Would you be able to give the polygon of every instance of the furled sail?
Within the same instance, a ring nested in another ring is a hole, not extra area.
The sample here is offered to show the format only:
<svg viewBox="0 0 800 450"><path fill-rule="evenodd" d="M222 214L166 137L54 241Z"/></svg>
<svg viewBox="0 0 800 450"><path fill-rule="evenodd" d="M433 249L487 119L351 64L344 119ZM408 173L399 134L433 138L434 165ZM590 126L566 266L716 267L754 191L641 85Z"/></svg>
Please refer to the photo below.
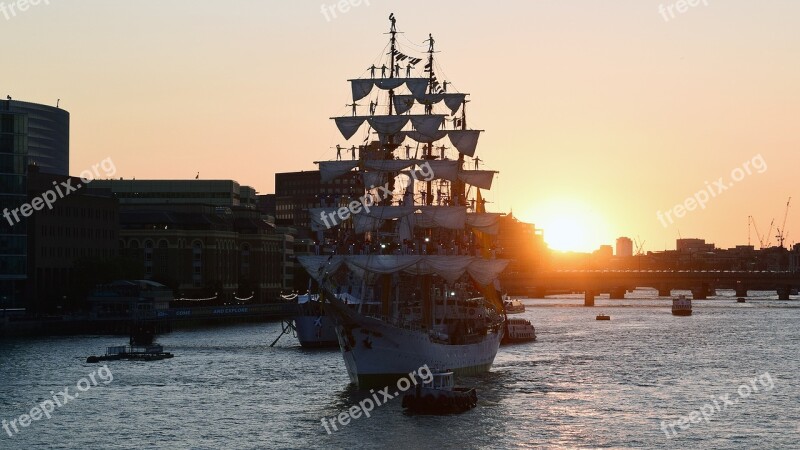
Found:
<svg viewBox="0 0 800 450"><path fill-rule="evenodd" d="M499 231L499 220L502 213L468 213L466 219L466 224L470 227L484 233L492 235L497 235Z"/></svg>
<svg viewBox="0 0 800 450"><path fill-rule="evenodd" d="M451 142L456 148L461 153L468 156L474 156L477 145L478 139L482 130L448 130L448 136Z"/></svg>
<svg viewBox="0 0 800 450"><path fill-rule="evenodd" d="M395 95L393 100L396 112L401 115L413 107L415 101L422 105L431 105L443 101L453 115L457 112L463 103L467 94L457 93L436 93L434 94L424 93L421 95Z"/></svg>
<svg viewBox="0 0 800 450"><path fill-rule="evenodd" d="M415 215L415 226L423 228L430 228L439 227L451 229L463 229L466 222L466 206L419 206L417 207L422 213Z"/></svg>
<svg viewBox="0 0 800 450"><path fill-rule="evenodd" d="M342 265L345 261L345 256L339 256L303 255L296 257L298 261L305 270L319 283L324 275L336 272Z"/></svg>
<svg viewBox="0 0 800 450"><path fill-rule="evenodd" d="M358 161L323 161L318 163L321 176L321 182L325 183L330 181L349 172L353 169L358 166Z"/></svg>
<svg viewBox="0 0 800 450"><path fill-rule="evenodd" d="M507 267L509 260L501 259L491 259L475 258L470 264L467 269L471 278L481 285L488 285L498 278L501 272Z"/></svg>
<svg viewBox="0 0 800 450"><path fill-rule="evenodd" d="M331 256L310 255L297 256L298 261L310 275L318 282L327 274L335 273L345 263L351 271L360 272L364 271L377 274L393 274L401 271L416 275L439 275L452 284L466 272L477 282L485 285L491 283L505 268L509 261L498 259L485 259L468 256L442 255L338 255Z"/></svg>
<svg viewBox="0 0 800 450"><path fill-rule="evenodd" d="M468 156L474 156L480 134L483 130L445 130L437 129L428 131L405 131L401 133L406 137L418 142L428 143L437 141L448 136L453 146L461 153Z"/></svg>
<svg viewBox="0 0 800 450"><path fill-rule="evenodd" d="M368 169L389 172L398 172L410 167L419 163L417 160L400 160L391 159L387 160L364 160L364 167Z"/></svg>
<svg viewBox="0 0 800 450"><path fill-rule="evenodd" d="M441 179L451 181L458 181L459 168L460 164L458 160L431 160L422 164L418 164L418 168L408 172L407 174L417 180L422 180ZM423 171L423 166L427 165L427 166Z"/></svg>
<svg viewBox="0 0 800 450"><path fill-rule="evenodd" d="M427 78L376 78L372 79L356 79L350 80L353 99L353 101L358 101L369 95L374 86L384 90L396 89L405 83L411 93L416 96L424 94L429 82Z"/></svg>
<svg viewBox="0 0 800 450"><path fill-rule="evenodd" d="M374 218L381 219L397 219L414 213L414 211L419 207L411 206L371 206L368 212L366 209L357 215L363 215Z"/></svg>
<svg viewBox="0 0 800 450"><path fill-rule="evenodd" d="M354 232L358 234L376 230L380 229L384 221L376 218L361 214L356 214L358 215L353 216L353 224Z"/></svg>
<svg viewBox="0 0 800 450"><path fill-rule="evenodd" d="M441 115L413 115L410 116L412 124L415 130L425 135L430 135L436 132L442 126L445 116Z"/></svg>
<svg viewBox="0 0 800 450"><path fill-rule="evenodd" d="M453 93L446 93L442 94L445 105L451 110L452 114L456 113L464 102L467 94Z"/></svg>
<svg viewBox="0 0 800 450"><path fill-rule="evenodd" d="M458 176L460 180L464 182L482 189L491 189L494 175L497 171L483 170L467 170L459 173Z"/></svg>
<svg viewBox="0 0 800 450"><path fill-rule="evenodd" d="M342 134L345 139L350 139L358 130L363 123L366 117L362 116L346 116L344 117L335 117L334 119L338 129Z"/></svg>
<svg viewBox="0 0 800 450"><path fill-rule="evenodd" d="M361 172L363 184L366 188L371 188L375 186L381 186L385 184L387 179L387 175L386 172L378 171L368 171L366 170Z"/></svg>
<svg viewBox="0 0 800 450"><path fill-rule="evenodd" d="M403 135L418 142L427 143L434 142L443 139L448 133L448 131L438 129L429 133L423 133L419 131L407 131L400 133Z"/></svg>
<svg viewBox="0 0 800 450"><path fill-rule="evenodd" d="M442 255L425 255L420 258L419 263L406 268L404 272L416 275L422 275L435 274L440 276L450 283L455 283L464 273L476 258L470 256Z"/></svg>
<svg viewBox="0 0 800 450"><path fill-rule="evenodd" d="M460 163L456 160L432 160L427 162L436 178L452 181L457 181ZM421 176L425 174L419 173L417 174Z"/></svg>
<svg viewBox="0 0 800 450"><path fill-rule="evenodd" d="M341 221L336 214L339 208L340 207L318 207L318 208L309 208L309 215L311 222L311 229L314 231L323 231L339 225ZM333 218L330 217L332 213Z"/></svg>
<svg viewBox="0 0 800 450"><path fill-rule="evenodd" d="M367 119L371 127L380 133L394 134L400 131L406 124L408 122L409 116L402 116L394 115L392 116L371 116Z"/></svg>
<svg viewBox="0 0 800 450"><path fill-rule="evenodd" d="M415 102L413 95L395 95L393 98L394 107L397 114L403 114L410 110L413 106Z"/></svg>

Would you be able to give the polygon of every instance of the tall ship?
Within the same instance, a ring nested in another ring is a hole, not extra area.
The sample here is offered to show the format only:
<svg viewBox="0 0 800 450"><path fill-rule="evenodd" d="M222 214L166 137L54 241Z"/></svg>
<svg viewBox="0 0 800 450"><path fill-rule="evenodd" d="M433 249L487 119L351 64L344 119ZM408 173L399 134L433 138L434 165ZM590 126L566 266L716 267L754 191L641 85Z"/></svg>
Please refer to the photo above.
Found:
<svg viewBox="0 0 800 450"><path fill-rule="evenodd" d="M490 191L496 171L482 169L476 151L481 131L467 127L467 94L457 91L449 80L442 80L432 34L422 45L424 53L414 56L415 49L400 48L394 15L390 16L389 42L379 58L359 78L349 80L352 94L343 115L332 118L347 144L336 144L336 160L318 161L322 182L353 178L351 172L357 172L363 183L363 197L332 197L320 207L309 209L312 226L323 249L316 255L297 257L315 282L314 295L319 295L326 315L332 322L350 380L361 387L383 386L424 366L468 376L490 370L504 332L505 315L497 279L509 261L494 258L494 241L499 228L500 213L487 213L481 190Z"/></svg>

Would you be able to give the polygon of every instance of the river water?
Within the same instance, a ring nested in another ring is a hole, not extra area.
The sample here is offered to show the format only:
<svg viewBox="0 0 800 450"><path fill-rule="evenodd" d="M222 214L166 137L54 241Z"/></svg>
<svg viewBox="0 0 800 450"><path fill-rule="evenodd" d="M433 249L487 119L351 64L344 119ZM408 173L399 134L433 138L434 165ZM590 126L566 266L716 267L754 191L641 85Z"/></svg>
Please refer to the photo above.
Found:
<svg viewBox="0 0 800 450"><path fill-rule="evenodd" d="M518 316L530 319L537 328L537 342L501 347L491 373L457 382L478 388L479 407L458 416L416 416L404 414L397 398L328 433L320 420L337 416L371 394L351 388L338 350L303 350L292 336L283 336L272 349L268 346L280 331L279 323L255 324L177 331L158 339L176 358L151 362L109 362L106 370L84 361L88 355L102 353L106 346L125 344L124 337L96 336L0 340L0 420L15 421L18 432L0 429L0 449L118 449L405 448L701 448L705 449L800 448L800 300L780 301L766 293L741 305L730 293L695 303L692 317L672 317L669 299L654 298L655 292L638 290L624 300L599 299L595 308L582 307L582 296L524 300L528 311ZM25 427L20 426L20 417L55 396L62 404ZM595 321L599 312L610 314L611 321Z"/></svg>

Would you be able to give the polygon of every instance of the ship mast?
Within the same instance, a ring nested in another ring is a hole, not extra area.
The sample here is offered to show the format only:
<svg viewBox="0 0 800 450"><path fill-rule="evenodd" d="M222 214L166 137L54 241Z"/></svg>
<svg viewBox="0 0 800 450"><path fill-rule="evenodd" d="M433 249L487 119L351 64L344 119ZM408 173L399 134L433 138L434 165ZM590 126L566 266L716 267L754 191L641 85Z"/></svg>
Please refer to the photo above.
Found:
<svg viewBox="0 0 800 450"><path fill-rule="evenodd" d="M390 78L395 78L396 74L396 64L395 60L396 48L396 36L397 32L396 27L396 20L392 12L389 17L391 25L389 35L390 33ZM389 92L389 96L388 115L393 115L393 103L394 91L392 88Z"/></svg>

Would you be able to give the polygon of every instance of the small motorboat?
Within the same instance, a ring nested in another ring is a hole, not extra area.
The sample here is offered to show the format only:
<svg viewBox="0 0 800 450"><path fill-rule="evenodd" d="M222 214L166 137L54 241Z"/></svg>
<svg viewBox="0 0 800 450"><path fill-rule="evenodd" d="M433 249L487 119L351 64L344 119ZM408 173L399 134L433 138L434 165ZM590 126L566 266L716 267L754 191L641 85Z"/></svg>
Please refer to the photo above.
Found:
<svg viewBox="0 0 800 450"><path fill-rule="evenodd" d="M513 318L505 320L505 332L501 342L503 344L532 341L536 340L536 335L535 328L529 320L517 318Z"/></svg>
<svg viewBox="0 0 800 450"><path fill-rule="evenodd" d="M610 316L605 314L601 314L603 313L600 314L596 316L596 320L610 320Z"/></svg>
<svg viewBox="0 0 800 450"><path fill-rule="evenodd" d="M477 403L477 393L474 388L454 387L454 375L452 371L444 372L433 372L430 381L417 384L415 388L403 396L402 407L414 413L427 414L446 414L463 412L475 407Z"/></svg>
<svg viewBox="0 0 800 450"><path fill-rule="evenodd" d="M147 361L167 359L175 356L171 353L163 351L163 346L159 345L149 345L143 346L127 345L107 347L106 354L102 356L89 356L86 363L95 363L103 361L118 360L134 360Z"/></svg>
<svg viewBox="0 0 800 450"><path fill-rule="evenodd" d="M520 300L516 299L511 299L507 294L503 300L504 307L506 314L516 314L525 312L525 306Z"/></svg>
<svg viewBox="0 0 800 450"><path fill-rule="evenodd" d="M692 300L685 297L685 295L680 295L679 297L673 298L672 309L672 314L678 316L690 316L692 313Z"/></svg>

